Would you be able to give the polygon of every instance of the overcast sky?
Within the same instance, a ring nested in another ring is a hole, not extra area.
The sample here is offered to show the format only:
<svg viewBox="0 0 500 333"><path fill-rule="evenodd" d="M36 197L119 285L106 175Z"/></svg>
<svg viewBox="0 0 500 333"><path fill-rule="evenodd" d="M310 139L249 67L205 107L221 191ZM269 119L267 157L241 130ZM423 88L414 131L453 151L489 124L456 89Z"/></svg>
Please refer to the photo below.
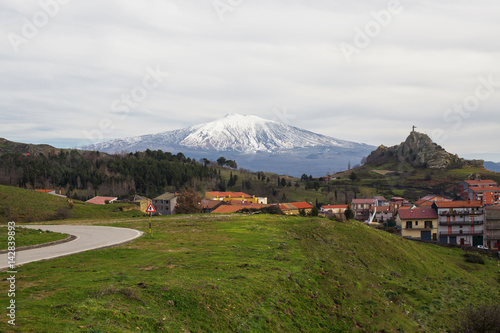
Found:
<svg viewBox="0 0 500 333"><path fill-rule="evenodd" d="M13 141L32 143L46 143L59 147L72 147L112 139L173 130L217 119L228 113L252 114L341 139L377 145L395 145L404 140L414 125L450 152L469 158L480 158L500 162L499 138L500 128L500 0L441 0L361 1L333 0L150 0L146 1L118 0L49 0L33 1L1 0L0 8L0 136Z"/></svg>

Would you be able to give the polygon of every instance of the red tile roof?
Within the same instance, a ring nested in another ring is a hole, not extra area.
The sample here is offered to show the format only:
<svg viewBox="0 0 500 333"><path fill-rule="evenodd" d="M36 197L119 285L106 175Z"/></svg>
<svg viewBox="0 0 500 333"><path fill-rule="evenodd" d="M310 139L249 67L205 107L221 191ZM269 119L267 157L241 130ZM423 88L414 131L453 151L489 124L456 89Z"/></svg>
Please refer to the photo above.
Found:
<svg viewBox="0 0 500 333"><path fill-rule="evenodd" d="M500 192L500 187L496 186L492 186L490 187L484 187L478 188L474 187L470 187L469 190L472 190L474 192Z"/></svg>
<svg viewBox="0 0 500 333"><path fill-rule="evenodd" d="M36 189L35 191L43 193L48 193L56 190L52 189Z"/></svg>
<svg viewBox="0 0 500 333"><path fill-rule="evenodd" d="M477 185L494 184L498 184L495 181L491 180L466 180L464 182L470 185Z"/></svg>
<svg viewBox="0 0 500 333"><path fill-rule="evenodd" d="M299 209L312 209L313 207L313 206L306 202L297 202L293 203L290 203L290 204Z"/></svg>
<svg viewBox="0 0 500 333"><path fill-rule="evenodd" d="M260 204L256 204L251 203L247 204L243 204L227 205L223 205L215 209L212 213L235 213L241 210L246 208L251 209L260 209L264 206Z"/></svg>
<svg viewBox="0 0 500 333"><path fill-rule="evenodd" d="M430 208L416 208L412 209L407 209L399 210L398 213L399 217L404 220L415 219L435 219L439 218L435 210Z"/></svg>
<svg viewBox="0 0 500 333"><path fill-rule="evenodd" d="M352 204L375 204L376 199L353 199L352 202Z"/></svg>
<svg viewBox="0 0 500 333"><path fill-rule="evenodd" d="M438 208L462 208L477 207L481 207L482 205L481 201L439 201L434 203Z"/></svg>
<svg viewBox="0 0 500 333"><path fill-rule="evenodd" d="M88 203L96 204L101 205L107 204L106 203L106 201L109 201L110 203L113 201L117 200L117 197L104 197L98 196L86 201Z"/></svg>

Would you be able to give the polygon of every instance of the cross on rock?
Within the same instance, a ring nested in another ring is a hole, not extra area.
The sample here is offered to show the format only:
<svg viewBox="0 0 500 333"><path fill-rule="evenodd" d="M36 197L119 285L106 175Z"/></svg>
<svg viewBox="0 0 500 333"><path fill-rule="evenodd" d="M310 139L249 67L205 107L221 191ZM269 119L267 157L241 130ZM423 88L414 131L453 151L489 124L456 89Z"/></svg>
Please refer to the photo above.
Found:
<svg viewBox="0 0 500 333"><path fill-rule="evenodd" d="M412 132L416 131L415 130L416 127L417 129L417 127L413 125L412 128Z"/></svg>

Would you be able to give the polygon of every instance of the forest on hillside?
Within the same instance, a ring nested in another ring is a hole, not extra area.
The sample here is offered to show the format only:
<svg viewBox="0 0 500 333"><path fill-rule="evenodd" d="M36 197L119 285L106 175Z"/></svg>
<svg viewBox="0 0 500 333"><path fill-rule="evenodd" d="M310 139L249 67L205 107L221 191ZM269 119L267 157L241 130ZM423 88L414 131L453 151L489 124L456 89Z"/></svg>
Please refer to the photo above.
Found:
<svg viewBox="0 0 500 333"><path fill-rule="evenodd" d="M68 151L54 151L46 154L40 153L27 156L20 154L8 153L0 156L0 184L29 189L55 189L71 198L86 200L96 195L109 195L122 197L135 194L154 197L163 193L168 190L177 190L198 181L211 183L216 188L220 178L220 172L208 161L200 162L185 156L181 153L175 154L159 151L148 151L117 155L108 155L100 152L72 150Z"/></svg>

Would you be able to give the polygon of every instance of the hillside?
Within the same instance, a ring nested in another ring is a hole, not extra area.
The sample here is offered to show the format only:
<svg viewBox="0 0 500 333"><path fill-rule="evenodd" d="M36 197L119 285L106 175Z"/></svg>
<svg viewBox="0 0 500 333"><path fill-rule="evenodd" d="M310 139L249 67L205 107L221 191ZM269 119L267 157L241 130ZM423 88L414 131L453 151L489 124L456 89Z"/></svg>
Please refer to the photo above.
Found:
<svg viewBox="0 0 500 333"><path fill-rule="evenodd" d="M466 160L448 152L431 140L427 135L413 131L405 141L398 145L391 147L380 146L368 156L364 165L350 170L334 174L335 180L329 183L333 188L341 188L350 193L358 192L358 197L370 197L374 195L382 195L388 198L392 196L402 196L410 201L414 201L430 193L448 196L454 198L459 197L459 183L464 180L471 179L491 179L500 183L500 173L490 171L483 167L483 160Z"/></svg>
<svg viewBox="0 0 500 333"><path fill-rule="evenodd" d="M0 138L0 155L8 153L21 154L32 154L47 153L51 151L55 151L57 149L49 145L39 145L29 144L14 142L7 140L3 138Z"/></svg>
<svg viewBox="0 0 500 333"><path fill-rule="evenodd" d="M17 322L19 331L146 332L341 332L447 332L461 317L460 310L471 305L500 302L498 272L498 260L484 257L485 265L464 262L462 250L411 242L353 221L340 223L318 218L281 217L260 215L248 216L194 216L159 217L154 219L154 238L146 236L122 247L84 253L68 257L23 266L22 277L17 283L17 288L22 291L23 310L18 312ZM136 228L147 232L147 219L136 219L108 225ZM0 300L5 303L6 293L0 295Z"/></svg>
<svg viewBox="0 0 500 333"><path fill-rule="evenodd" d="M412 131L405 141L398 145L391 147L380 146L367 157L365 164L376 167L381 165L393 163L405 163L412 167L418 168L439 169L452 169L472 167L483 167L484 160L475 160L469 161L449 153L440 146L435 143L425 134L414 131Z"/></svg>
<svg viewBox="0 0 500 333"><path fill-rule="evenodd" d="M67 219L70 218L92 218L129 217L140 214L135 210L125 212L120 211L120 207L136 207L124 204L116 205L104 205L104 206L89 204L80 201L76 201L30 190L21 189L14 187L0 185L0 222L16 221L20 223Z"/></svg>

